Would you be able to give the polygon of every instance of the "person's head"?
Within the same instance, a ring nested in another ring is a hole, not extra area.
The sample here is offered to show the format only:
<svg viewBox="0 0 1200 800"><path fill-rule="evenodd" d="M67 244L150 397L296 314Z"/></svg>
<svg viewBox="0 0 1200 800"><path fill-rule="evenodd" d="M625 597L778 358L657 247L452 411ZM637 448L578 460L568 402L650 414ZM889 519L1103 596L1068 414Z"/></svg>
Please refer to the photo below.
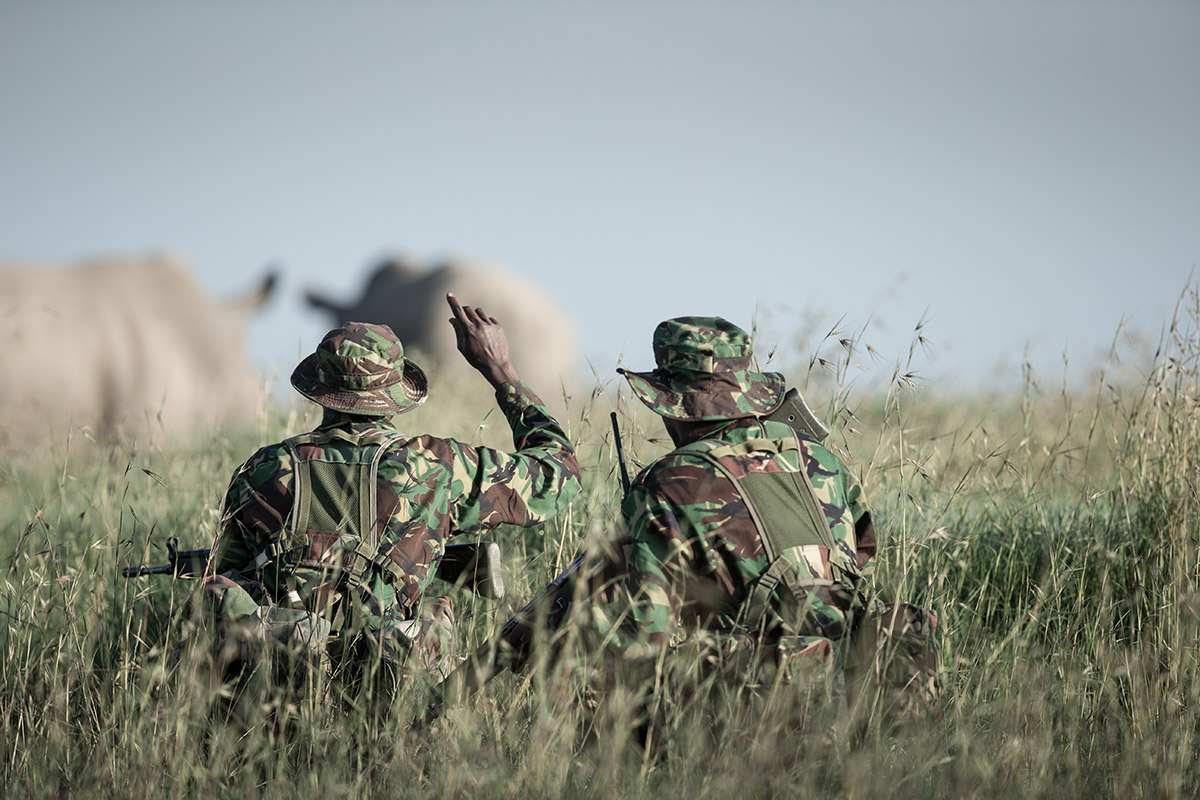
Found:
<svg viewBox="0 0 1200 800"><path fill-rule="evenodd" d="M635 395L646 405L661 416L669 434L678 445L693 429L720 421L768 415L778 408L785 394L785 378L778 373L753 370L753 338L745 331L720 317L687 316L666 320L655 328L653 340L656 369L649 372L618 371L626 377Z"/></svg>
<svg viewBox="0 0 1200 800"><path fill-rule="evenodd" d="M334 412L372 417L390 416L408 411L420 405L428 395L428 382L422 369L404 356L402 344L388 325L350 322L328 332L312 354L301 361L291 375L292 386L304 397Z"/></svg>

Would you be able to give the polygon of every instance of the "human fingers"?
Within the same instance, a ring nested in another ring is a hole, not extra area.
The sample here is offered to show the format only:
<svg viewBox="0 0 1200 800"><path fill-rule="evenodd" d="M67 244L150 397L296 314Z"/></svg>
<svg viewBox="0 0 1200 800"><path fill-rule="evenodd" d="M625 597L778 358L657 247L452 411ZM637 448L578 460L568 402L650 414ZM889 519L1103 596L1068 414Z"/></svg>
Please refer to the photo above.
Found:
<svg viewBox="0 0 1200 800"><path fill-rule="evenodd" d="M496 320L488 315L485 310L480 307L474 307L472 310L477 321L481 324L496 323Z"/></svg>
<svg viewBox="0 0 1200 800"><path fill-rule="evenodd" d="M468 316L466 311L453 293L447 293L446 298L452 312L453 316L448 320L451 325L454 332L457 346L461 349L465 340L468 321Z"/></svg>
<svg viewBox="0 0 1200 800"><path fill-rule="evenodd" d="M460 323L466 321L467 317L467 311L470 307L464 308L455 295L451 292L445 296L454 316L452 322L457 321Z"/></svg>
<svg viewBox="0 0 1200 800"><path fill-rule="evenodd" d="M476 325L485 325L491 321L490 317L479 306L460 305L463 315L459 321Z"/></svg>

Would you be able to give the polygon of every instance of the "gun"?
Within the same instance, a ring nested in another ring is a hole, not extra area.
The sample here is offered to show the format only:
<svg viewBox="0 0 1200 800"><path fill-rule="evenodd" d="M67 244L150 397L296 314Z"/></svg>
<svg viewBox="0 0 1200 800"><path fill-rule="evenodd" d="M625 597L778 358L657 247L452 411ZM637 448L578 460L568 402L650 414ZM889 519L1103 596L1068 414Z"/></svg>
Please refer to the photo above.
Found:
<svg viewBox="0 0 1200 800"><path fill-rule="evenodd" d="M443 704L448 697L461 697L479 690L489 681L504 670L521 671L531 655L537 630L557 631L570 611L581 570L585 568L585 554L578 554L570 564L504 624L494 644L488 641L442 682L435 693L435 700L427 709L426 720L431 721L440 715ZM624 457L616 411L610 414L619 466L623 495L629 493L630 481ZM589 565L583 580L591 579L603 565L603 559Z"/></svg>
<svg viewBox="0 0 1200 800"><path fill-rule="evenodd" d="M624 497L628 495L630 488L630 481L624 456L617 416L616 411L610 412L610 419L614 437L614 442L617 455L622 487L622 496Z"/></svg>
<svg viewBox="0 0 1200 800"><path fill-rule="evenodd" d="M818 441L822 441L829 435L829 430L815 415L808 406L799 391L793 387L787 391L781 404L774 412L761 418L785 423L794 428L812 436Z"/></svg>
<svg viewBox="0 0 1200 800"><path fill-rule="evenodd" d="M439 716L444 703L452 697L460 698L477 691L506 668L519 673L530 657L536 632L540 628L550 631L558 630L570 610L585 558L581 553L573 561L528 603L504 624L495 643L487 642L444 680L435 693L435 699L426 711L426 722L431 721ZM820 441L828 436L829 430L813 413L798 390L791 387L777 410L761 418L782 422L808 434ZM630 482L625 461L616 412L610 413L623 493L628 496ZM600 564L591 564L582 579L588 580L594 577Z"/></svg>
<svg viewBox="0 0 1200 800"><path fill-rule="evenodd" d="M168 564L159 566L151 566L143 565L123 567L120 574L126 578L160 574L169 574L178 578L199 576L203 574L211 553L211 549L198 549L182 551L178 550L178 537L170 536L166 541Z"/></svg>
<svg viewBox="0 0 1200 800"><path fill-rule="evenodd" d="M454 543L446 545L446 550L436 569L435 577L445 582L462 586L484 598L498 600L504 598L505 590L500 561L500 549L498 544L494 542L486 543Z"/></svg>
<svg viewBox="0 0 1200 800"><path fill-rule="evenodd" d="M495 542L484 543L456 543L448 544L444 555L437 567L435 577L448 583L459 585L489 599L502 599L505 590L500 564L500 549ZM211 549L178 550L178 537L170 536L166 542L168 563L160 566L149 566L143 565L123 567L120 574L127 578L161 574L169 574L177 578L189 578L203 576L211 554Z"/></svg>

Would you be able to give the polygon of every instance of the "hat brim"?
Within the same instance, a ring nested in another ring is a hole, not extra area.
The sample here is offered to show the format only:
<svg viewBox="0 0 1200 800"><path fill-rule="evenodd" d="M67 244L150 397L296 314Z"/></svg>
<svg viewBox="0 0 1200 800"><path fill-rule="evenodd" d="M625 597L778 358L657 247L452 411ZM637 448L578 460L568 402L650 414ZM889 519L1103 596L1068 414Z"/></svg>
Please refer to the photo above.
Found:
<svg viewBox="0 0 1200 800"><path fill-rule="evenodd" d="M780 373L745 370L725 373L710 373L655 370L649 373L617 369L628 381L636 397L660 416L682 421L711 421L763 416L774 412L782 403L786 389L786 380Z"/></svg>
<svg viewBox="0 0 1200 800"><path fill-rule="evenodd" d="M348 413L372 416L390 416L412 410L422 404L428 395L428 380L422 369L409 359L403 358L403 369L397 371L397 380L384 386L358 390L328 387L319 377L318 356L314 353L303 359L291 374L291 385L304 397L326 408Z"/></svg>

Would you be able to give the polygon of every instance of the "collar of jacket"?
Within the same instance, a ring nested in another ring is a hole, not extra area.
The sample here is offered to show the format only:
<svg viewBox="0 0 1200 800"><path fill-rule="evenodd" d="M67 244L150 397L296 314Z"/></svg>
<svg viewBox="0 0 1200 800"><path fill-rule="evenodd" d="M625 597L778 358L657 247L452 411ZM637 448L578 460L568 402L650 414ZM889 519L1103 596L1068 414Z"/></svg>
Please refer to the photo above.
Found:
<svg viewBox="0 0 1200 800"><path fill-rule="evenodd" d="M336 428L358 431L374 429L385 430L397 430L392 418L384 416L369 416L343 413L330 409L325 409L321 422L315 430L320 431Z"/></svg>
<svg viewBox="0 0 1200 800"><path fill-rule="evenodd" d="M754 417L724 420L698 424L688 432L686 438L679 442L679 447L704 439L715 439L731 442L740 442L752 438L770 438L765 429L767 425L782 425L782 423L767 423Z"/></svg>

